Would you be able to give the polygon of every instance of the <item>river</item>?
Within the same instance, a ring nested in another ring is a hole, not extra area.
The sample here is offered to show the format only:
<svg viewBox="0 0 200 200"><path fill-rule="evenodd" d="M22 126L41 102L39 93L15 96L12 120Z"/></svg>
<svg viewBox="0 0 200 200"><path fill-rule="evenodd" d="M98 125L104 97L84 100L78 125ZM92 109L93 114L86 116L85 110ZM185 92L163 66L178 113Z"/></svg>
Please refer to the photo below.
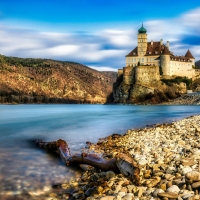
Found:
<svg viewBox="0 0 200 200"><path fill-rule="evenodd" d="M97 142L99 138L107 136L113 133L123 134L127 129L144 127L156 123L169 122L200 113L200 106L158 106L112 105L72 105L61 104L57 105L0 105L0 193L11 192L15 194L27 191L40 189L46 186L51 188L51 185L73 179L79 175L79 170L66 167L58 157L46 153L42 150L34 147L33 139L42 139L46 141L53 141L61 138L67 141L71 149L71 153L79 152L84 146L86 141Z"/></svg>

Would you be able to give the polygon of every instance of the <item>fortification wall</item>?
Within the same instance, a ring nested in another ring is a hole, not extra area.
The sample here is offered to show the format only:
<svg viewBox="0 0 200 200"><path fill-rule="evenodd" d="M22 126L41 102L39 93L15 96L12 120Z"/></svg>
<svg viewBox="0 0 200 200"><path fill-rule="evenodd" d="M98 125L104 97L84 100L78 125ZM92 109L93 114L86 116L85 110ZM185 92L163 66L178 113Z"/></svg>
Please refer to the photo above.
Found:
<svg viewBox="0 0 200 200"><path fill-rule="evenodd" d="M118 69L118 77L122 75L123 75L123 69Z"/></svg>
<svg viewBox="0 0 200 200"><path fill-rule="evenodd" d="M159 67L157 66L138 66L136 67L135 68L135 83L138 84L149 86L147 85L153 85L157 84L157 83L160 79Z"/></svg>
<svg viewBox="0 0 200 200"><path fill-rule="evenodd" d="M134 67L132 66L127 66L129 67L124 67L123 70L123 83L129 85L133 84L134 82L134 76L135 78L134 71Z"/></svg>

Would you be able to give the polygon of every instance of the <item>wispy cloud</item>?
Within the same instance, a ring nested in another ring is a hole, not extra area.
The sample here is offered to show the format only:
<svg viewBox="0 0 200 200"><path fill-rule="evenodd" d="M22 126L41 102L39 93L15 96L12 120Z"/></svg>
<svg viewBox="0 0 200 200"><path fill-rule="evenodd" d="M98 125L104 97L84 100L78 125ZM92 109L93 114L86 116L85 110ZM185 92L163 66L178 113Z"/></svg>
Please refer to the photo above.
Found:
<svg viewBox="0 0 200 200"><path fill-rule="evenodd" d="M73 61L82 63L99 70L117 70L117 68L122 68L125 64L125 55L137 45L137 31L141 24L133 24L131 28L123 28L123 23L121 28L103 29L87 32L70 32L66 33L52 32L37 31L24 29L23 27L19 28L10 27L7 25L0 24L0 53L4 55L24 57L45 58ZM165 41L170 41L170 48L175 54L184 55L189 47L198 61L200 58L200 36L199 38L200 28L198 20L200 17L200 8L197 8L181 15L176 18L165 20L153 20L145 22L145 27L148 31L148 36L149 42L152 38L155 41L159 41L161 38Z"/></svg>

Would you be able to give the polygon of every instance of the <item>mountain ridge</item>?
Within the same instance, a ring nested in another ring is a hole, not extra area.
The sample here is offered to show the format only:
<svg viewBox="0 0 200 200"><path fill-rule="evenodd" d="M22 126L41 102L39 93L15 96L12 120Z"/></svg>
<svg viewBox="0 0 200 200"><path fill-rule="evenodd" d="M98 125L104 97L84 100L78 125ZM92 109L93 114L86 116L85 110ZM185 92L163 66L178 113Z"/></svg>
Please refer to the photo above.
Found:
<svg viewBox="0 0 200 200"><path fill-rule="evenodd" d="M0 103L105 103L112 102L112 88L117 76L117 72L101 72L78 63L69 61L58 61L50 59L42 59L10 57L0 55Z"/></svg>

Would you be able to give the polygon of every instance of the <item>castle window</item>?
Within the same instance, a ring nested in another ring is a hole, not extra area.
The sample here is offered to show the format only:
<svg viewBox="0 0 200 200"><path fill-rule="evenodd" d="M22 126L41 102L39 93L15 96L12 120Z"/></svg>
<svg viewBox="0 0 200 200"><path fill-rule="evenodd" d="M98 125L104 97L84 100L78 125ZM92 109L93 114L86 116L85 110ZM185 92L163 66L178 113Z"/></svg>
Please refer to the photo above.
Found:
<svg viewBox="0 0 200 200"><path fill-rule="evenodd" d="M157 54L157 51L155 51L155 54Z"/></svg>
<svg viewBox="0 0 200 200"><path fill-rule="evenodd" d="M135 55L135 52L133 52L133 55Z"/></svg>
<svg viewBox="0 0 200 200"><path fill-rule="evenodd" d="M151 54L151 52L148 53Z"/></svg>
<svg viewBox="0 0 200 200"><path fill-rule="evenodd" d="M148 58L146 60L148 63Z"/></svg>
<svg viewBox="0 0 200 200"><path fill-rule="evenodd" d="M144 58L142 58L142 62L144 62Z"/></svg>

